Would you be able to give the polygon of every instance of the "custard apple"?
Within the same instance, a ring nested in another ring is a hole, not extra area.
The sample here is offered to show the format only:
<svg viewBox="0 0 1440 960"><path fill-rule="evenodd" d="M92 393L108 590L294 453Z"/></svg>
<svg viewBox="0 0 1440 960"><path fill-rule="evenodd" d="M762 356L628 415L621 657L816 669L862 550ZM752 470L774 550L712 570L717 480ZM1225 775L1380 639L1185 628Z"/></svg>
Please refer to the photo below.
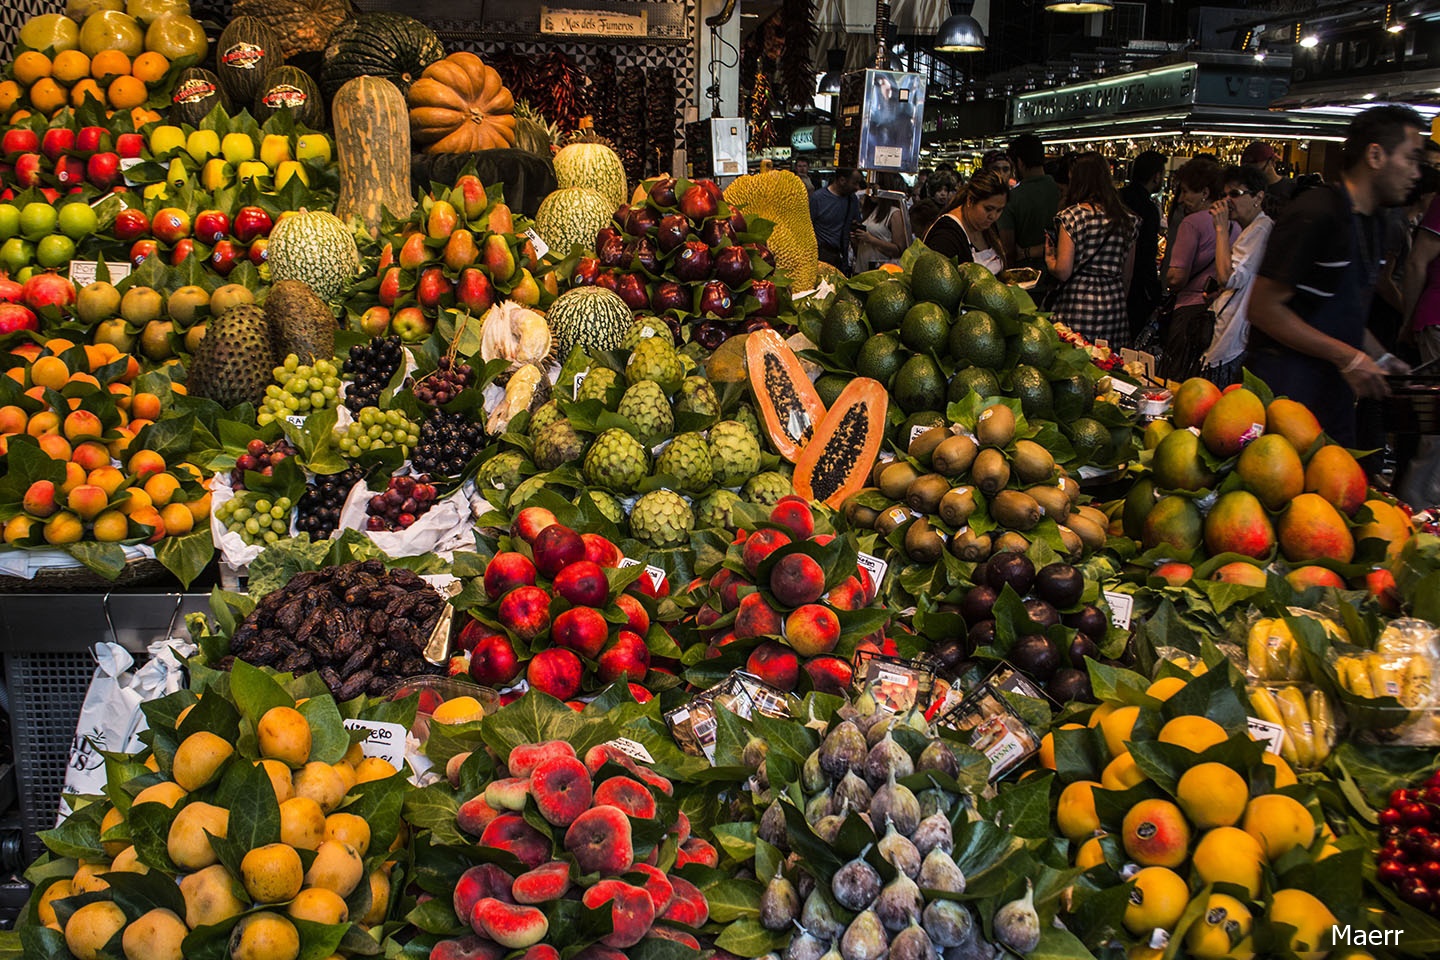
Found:
<svg viewBox="0 0 1440 960"><path fill-rule="evenodd" d="M527 428L527 435L532 441L536 439L545 426L563 418L564 414L560 411L556 400L550 400L535 410L531 415Z"/></svg>
<svg viewBox="0 0 1440 960"><path fill-rule="evenodd" d="M613 369L606 367L592 367L585 376L576 394L576 401L598 400L608 409L613 411L623 388L619 374Z"/></svg>
<svg viewBox="0 0 1440 960"><path fill-rule="evenodd" d="M755 435L739 422L731 420L718 423L710 430L708 440L712 462L713 481L721 487L738 487L758 472L761 453L759 443Z"/></svg>
<svg viewBox="0 0 1440 960"><path fill-rule="evenodd" d="M662 339L674 345L673 333L664 320L654 317L637 317L632 323L625 335L620 347L621 350L633 351L641 339L654 338Z"/></svg>
<svg viewBox="0 0 1440 960"><path fill-rule="evenodd" d="M687 542L690 532L694 526L694 517L691 507L683 497L673 491L661 489L643 495L635 503L630 516L631 534L638 539L659 547L674 546Z"/></svg>
<svg viewBox="0 0 1440 960"><path fill-rule="evenodd" d="M537 467L543 471L552 470L567 462L578 461L585 451L586 438L575 429L568 419L560 419L546 425L534 439L533 450L533 459Z"/></svg>
<svg viewBox="0 0 1440 960"><path fill-rule="evenodd" d="M733 505L743 502L741 497L730 490L718 489L698 499L694 505L697 528L720 528L729 529L733 524Z"/></svg>
<svg viewBox="0 0 1440 960"><path fill-rule="evenodd" d="M680 490L689 493L698 493L711 485L713 472L710 453L705 437L696 431L678 435L656 458L655 474L671 476Z"/></svg>
<svg viewBox="0 0 1440 960"><path fill-rule="evenodd" d="M667 397L679 389L685 375L685 370L680 355L673 345L666 340L652 337L640 340L631 354L626 366L625 374L627 382L632 386L644 381L655 381Z"/></svg>
<svg viewBox="0 0 1440 960"><path fill-rule="evenodd" d="M774 471L767 471L754 476L744 484L742 495L746 501L766 506L774 506L782 498L794 492L790 477L785 474Z"/></svg>
<svg viewBox="0 0 1440 960"><path fill-rule="evenodd" d="M626 390L618 406L617 412L636 426L646 443L651 444L674 434L674 419L672 409L666 395L655 381L638 381Z"/></svg>
<svg viewBox="0 0 1440 960"><path fill-rule="evenodd" d="M522 480L521 471L526 461L525 456L518 451L509 451L495 455L481 465L475 477L478 485L512 493Z"/></svg>
<svg viewBox="0 0 1440 960"><path fill-rule="evenodd" d="M737 408L732 418L745 426L757 440L764 435L761 430L759 419L753 407L748 403L741 403Z"/></svg>
<svg viewBox="0 0 1440 960"><path fill-rule="evenodd" d="M580 506L587 497L604 517L624 529L625 513L622 503L612 494L606 491L598 489L586 489L573 501L576 506Z"/></svg>
<svg viewBox="0 0 1440 960"><path fill-rule="evenodd" d="M648 457L645 447L628 431L618 428L611 428L600 434L591 446L584 459L583 472L588 483L622 493L629 493L648 474Z"/></svg>
<svg viewBox="0 0 1440 960"><path fill-rule="evenodd" d="M695 359L688 354L681 353L680 357L684 375L687 377L696 374L699 370L699 366Z"/></svg>
<svg viewBox="0 0 1440 960"><path fill-rule="evenodd" d="M674 408L676 415L685 414L696 414L696 421L690 425L703 428L711 426L718 420L721 410L720 401L712 384L706 378L699 376L689 376L682 382Z"/></svg>

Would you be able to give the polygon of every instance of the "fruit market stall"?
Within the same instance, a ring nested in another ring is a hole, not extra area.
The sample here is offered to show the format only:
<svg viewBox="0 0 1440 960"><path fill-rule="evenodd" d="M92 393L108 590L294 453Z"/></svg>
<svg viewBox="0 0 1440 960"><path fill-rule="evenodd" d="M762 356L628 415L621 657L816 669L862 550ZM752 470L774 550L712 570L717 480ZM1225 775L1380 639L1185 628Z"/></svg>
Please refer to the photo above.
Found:
<svg viewBox="0 0 1440 960"><path fill-rule="evenodd" d="M1434 956L1440 942L1440 860L1436 856L1440 543L1432 518L1372 487L1352 452L1329 441L1310 412L1252 378L1224 392L1202 379L1166 385L1046 318L1019 281L912 246L892 268L845 278L819 263L803 185L786 171L717 182L668 174L554 86L545 100L519 51L467 50L399 13L336 19L332 4L299 5L278 34L257 4L238 4L214 52L179 4L31 18L0 82L0 349L0 572L17 761L63 772L95 641L112 637L138 653L158 634L192 639L183 689L132 704L139 749L103 752L98 784L56 824L53 795L28 796L32 896L0 953L52 957L760 958L865 960L1016 956L1071 958ZM47 702L47 745L20 719L47 690L31 677L42 659L74 682Z"/></svg>

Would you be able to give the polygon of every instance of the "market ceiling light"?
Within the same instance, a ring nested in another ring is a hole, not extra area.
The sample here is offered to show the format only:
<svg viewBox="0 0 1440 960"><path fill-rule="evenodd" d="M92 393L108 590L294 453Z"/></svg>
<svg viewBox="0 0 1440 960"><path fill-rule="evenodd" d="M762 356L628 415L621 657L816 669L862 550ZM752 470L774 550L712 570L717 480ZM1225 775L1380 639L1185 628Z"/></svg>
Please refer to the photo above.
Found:
<svg viewBox="0 0 1440 960"><path fill-rule="evenodd" d="M1113 0L1046 0L1045 9L1051 12L1073 14L1089 14L1109 12L1113 9Z"/></svg>
<svg viewBox="0 0 1440 960"><path fill-rule="evenodd" d="M980 24L969 12L971 4L962 0L957 0L951 4L951 14L939 27L934 45L935 51L957 53L972 53L983 52L986 47L986 40Z"/></svg>
<svg viewBox="0 0 1440 960"><path fill-rule="evenodd" d="M1268 55L1268 49L1264 41L1260 42L1253 55L1253 59L1257 62L1263 63L1266 59Z"/></svg>
<svg viewBox="0 0 1440 960"><path fill-rule="evenodd" d="M833 48L827 51L827 72L820 77L817 86L817 94L836 96L840 93L840 89L845 57L845 50L837 48Z"/></svg>
<svg viewBox="0 0 1440 960"><path fill-rule="evenodd" d="M1294 41L1299 44L1302 48L1311 49L1319 45L1319 35L1312 29L1306 30L1301 22L1296 22L1293 29Z"/></svg>
<svg viewBox="0 0 1440 960"><path fill-rule="evenodd" d="M1405 22L1394 14L1394 3L1387 3L1385 9L1384 21L1386 31L1393 33L1400 33L1405 29Z"/></svg>

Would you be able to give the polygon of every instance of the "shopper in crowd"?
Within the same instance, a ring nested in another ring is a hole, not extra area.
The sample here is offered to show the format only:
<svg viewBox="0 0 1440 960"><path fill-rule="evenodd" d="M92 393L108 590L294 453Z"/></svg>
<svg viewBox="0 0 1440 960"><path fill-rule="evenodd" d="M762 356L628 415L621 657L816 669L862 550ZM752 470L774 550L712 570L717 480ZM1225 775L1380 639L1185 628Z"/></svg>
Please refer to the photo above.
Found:
<svg viewBox="0 0 1440 960"><path fill-rule="evenodd" d="M1279 160L1278 154L1272 145L1263 141L1256 141L1249 144L1241 154L1241 165L1256 169L1265 180L1268 207L1266 213L1273 218L1277 217L1295 193L1296 184L1293 178L1282 177L1277 168Z"/></svg>
<svg viewBox="0 0 1440 960"><path fill-rule="evenodd" d="M794 168L794 172L805 186L807 193L812 193L815 189L815 185L809 173L809 159L801 158L795 161Z"/></svg>
<svg viewBox="0 0 1440 960"><path fill-rule="evenodd" d="M982 156L979 170L995 172L1007 186L1014 186L1012 175L1013 169L1010 158L1006 152L1001 150L986 151Z"/></svg>
<svg viewBox="0 0 1440 960"><path fill-rule="evenodd" d="M1132 336L1138 335L1160 303L1161 287L1158 271L1158 244L1161 227L1160 211L1152 196L1163 186L1167 158L1157 151L1149 150L1140 154L1132 161L1129 180L1120 192L1121 200L1140 220L1136 244L1134 269L1128 292L1127 304Z"/></svg>
<svg viewBox="0 0 1440 960"><path fill-rule="evenodd" d="M851 240L855 253L855 266L858 271L867 271L885 264L898 264L900 255L909 244L906 213L903 199L905 184L897 173L881 173L876 176L876 185L889 196L869 194L862 205L862 219L852 227Z"/></svg>
<svg viewBox="0 0 1440 960"><path fill-rule="evenodd" d="M1169 379L1183 380L1198 374L1202 356L1212 340L1208 301L1219 291L1216 270L1216 225L1211 212L1216 201L1221 199L1222 171L1216 163L1196 158L1186 163L1178 173L1183 195L1198 205L1198 198L1204 197L1204 205L1181 221L1169 250L1169 261L1164 280L1167 290L1174 294L1174 305L1168 321L1161 330L1163 352L1159 366L1160 373ZM1228 221L1226 226L1232 243L1238 235L1241 226Z"/></svg>
<svg viewBox="0 0 1440 960"><path fill-rule="evenodd" d="M1368 109L1351 120L1342 150L1342 172L1339 182L1306 190L1293 200L1275 226L1252 291L1249 313L1252 329L1246 365L1280 394L1307 404L1330 436L1341 445L1353 446L1356 438L1355 397L1387 395L1386 374L1408 372L1409 366L1385 351L1365 327L1383 253L1381 210L1402 203L1418 178L1425 124L1417 113L1408 107L1388 105Z"/></svg>
<svg viewBox="0 0 1440 960"><path fill-rule="evenodd" d="M937 204L937 215L949 209L960 186L959 179L953 171L940 170L934 173L929 180L929 198ZM917 235L921 235L917 229Z"/></svg>
<svg viewBox="0 0 1440 960"><path fill-rule="evenodd" d="M1112 181L1108 160L1096 152L1077 154L1070 168L1064 208L1056 218L1055 241L1046 236L1044 264L1059 283L1049 302L1053 320L1063 322L1091 340L1105 339L1115 350L1129 345L1130 339L1125 294L1133 268L1138 219L1126 209ZM1019 190L1012 191L1011 205Z"/></svg>
<svg viewBox="0 0 1440 960"><path fill-rule="evenodd" d="M962 262L978 262L997 275L1005 266L999 233L995 225L1006 206L1010 191L1008 184L996 171L982 169L974 174L957 196L953 206L937 219L924 236L924 241L931 249Z"/></svg>
<svg viewBox="0 0 1440 960"><path fill-rule="evenodd" d="M1424 154L1423 165L1434 168L1440 168L1440 143L1438 143L1432 138L1426 138L1424 145Z"/></svg>
<svg viewBox="0 0 1440 960"><path fill-rule="evenodd" d="M856 195L865 185L863 173L847 168L839 168L832 173L831 183L810 193L810 212L818 243L818 260L831 264L843 272L849 273L851 256L850 237L853 227L860 218L860 201Z"/></svg>
<svg viewBox="0 0 1440 960"><path fill-rule="evenodd" d="M1420 363L1429 365L1424 372L1432 375L1440 365L1440 198L1433 200L1414 235L1403 278L1404 308L1409 336L1413 339ZM1418 507L1440 503L1440 436L1431 435L1422 438L1408 470L1403 476L1398 492L1403 500Z"/></svg>
<svg viewBox="0 0 1440 960"><path fill-rule="evenodd" d="M1210 314L1213 319L1213 333L1201 361L1201 375L1222 387L1241 382L1242 363L1249 332L1247 309L1253 280L1261 262L1274 222L1264 211L1266 183L1262 174L1254 167L1232 166L1224 171L1222 197L1211 206L1215 255L1215 277L1220 289L1210 306ZM1234 234L1232 224L1240 227L1239 235Z"/></svg>
<svg viewBox="0 0 1440 960"><path fill-rule="evenodd" d="M917 173L915 181L909 191L912 204L925 199L929 196L931 171L929 167L922 167Z"/></svg>
<svg viewBox="0 0 1440 960"><path fill-rule="evenodd" d="M1163 282L1169 268L1179 227L1186 217L1209 208L1218 197L1222 169L1212 158L1200 156L1192 158L1179 168L1173 178L1172 201L1166 216L1166 249L1160 265L1159 273L1162 280L1162 288L1166 286Z"/></svg>
<svg viewBox="0 0 1440 960"><path fill-rule="evenodd" d="M1046 264L1046 231L1050 228L1060 204L1060 187L1054 178L1045 172L1045 150L1042 141L1033 134L1022 134L1010 146L1009 153L1018 182L1014 188L999 223L999 231L1007 264L1012 267L1030 267L1043 270Z"/></svg>

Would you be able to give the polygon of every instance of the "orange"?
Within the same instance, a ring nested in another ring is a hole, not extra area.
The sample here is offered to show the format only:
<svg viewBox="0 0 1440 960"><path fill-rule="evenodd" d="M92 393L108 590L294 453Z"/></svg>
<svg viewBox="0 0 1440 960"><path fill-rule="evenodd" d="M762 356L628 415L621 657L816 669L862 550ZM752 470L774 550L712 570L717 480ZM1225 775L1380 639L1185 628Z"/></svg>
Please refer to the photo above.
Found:
<svg viewBox="0 0 1440 960"><path fill-rule="evenodd" d="M36 82L28 91L28 96L33 106L44 115L48 116L65 106L67 99L66 90L51 78L46 77ZM16 121L11 117L12 123Z"/></svg>
<svg viewBox="0 0 1440 960"><path fill-rule="evenodd" d="M98 81L106 81L115 77L130 74L132 70L132 66L129 56L121 50L113 49L99 51L91 61L90 68L91 76Z"/></svg>
<svg viewBox="0 0 1440 960"><path fill-rule="evenodd" d="M53 66L49 58L37 51L25 51L17 56L14 61L12 67L14 78L21 84L28 87L40 80L52 76Z"/></svg>
<svg viewBox="0 0 1440 960"><path fill-rule="evenodd" d="M135 131L139 131L147 124L160 121L162 117L158 112L140 107L136 107L131 110L130 114L132 127Z"/></svg>
<svg viewBox="0 0 1440 960"><path fill-rule="evenodd" d="M10 116L8 122L12 125L18 124L32 116L31 110L23 109L18 109Z"/></svg>
<svg viewBox="0 0 1440 960"><path fill-rule="evenodd" d="M89 76L90 72L90 60L86 54L78 50L68 50L57 54L53 66L53 77L59 82L66 85L72 85Z"/></svg>
<svg viewBox="0 0 1440 960"><path fill-rule="evenodd" d="M94 79L87 78L78 82L70 91L70 102L73 107L80 108L87 98L94 99L103 103L105 98L104 93Z"/></svg>
<svg viewBox="0 0 1440 960"><path fill-rule="evenodd" d="M144 104L148 96L146 88L143 82L132 76L123 75L116 78L109 86L107 93L112 106L121 109L138 108Z"/></svg>
<svg viewBox="0 0 1440 960"><path fill-rule="evenodd" d="M131 70L132 75L149 85L158 81L164 77L169 68L169 61L164 55L154 51L150 51L141 54L134 59Z"/></svg>
<svg viewBox="0 0 1440 960"><path fill-rule="evenodd" d="M7 113L19 100L23 93L21 86L15 80L7 80L0 83L0 115Z"/></svg>

